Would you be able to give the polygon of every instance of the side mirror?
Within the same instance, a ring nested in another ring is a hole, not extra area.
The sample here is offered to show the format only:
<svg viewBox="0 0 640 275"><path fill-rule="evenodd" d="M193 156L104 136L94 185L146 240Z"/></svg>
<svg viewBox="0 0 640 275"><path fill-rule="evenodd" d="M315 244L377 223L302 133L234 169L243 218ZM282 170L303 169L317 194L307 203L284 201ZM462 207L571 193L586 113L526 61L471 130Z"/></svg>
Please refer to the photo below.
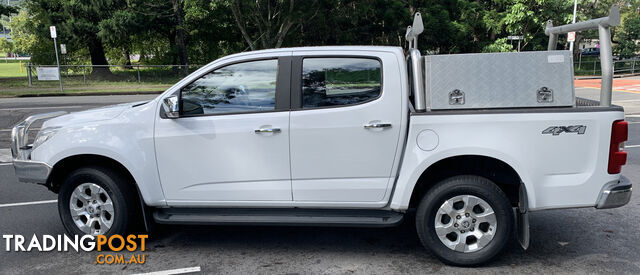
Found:
<svg viewBox="0 0 640 275"><path fill-rule="evenodd" d="M170 118L178 118L180 113L179 103L178 96L174 95L163 99L162 104L162 106L167 117Z"/></svg>

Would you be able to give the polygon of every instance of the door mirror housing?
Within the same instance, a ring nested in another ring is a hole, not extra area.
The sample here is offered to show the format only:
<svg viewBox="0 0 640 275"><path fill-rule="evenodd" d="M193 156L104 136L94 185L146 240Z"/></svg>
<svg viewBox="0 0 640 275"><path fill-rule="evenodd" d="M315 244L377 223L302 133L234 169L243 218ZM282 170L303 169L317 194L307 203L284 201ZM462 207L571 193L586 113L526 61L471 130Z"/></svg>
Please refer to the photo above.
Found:
<svg viewBox="0 0 640 275"><path fill-rule="evenodd" d="M162 104L162 106L167 117L172 119L177 118L179 117L180 113L179 103L178 96L174 95L163 99Z"/></svg>

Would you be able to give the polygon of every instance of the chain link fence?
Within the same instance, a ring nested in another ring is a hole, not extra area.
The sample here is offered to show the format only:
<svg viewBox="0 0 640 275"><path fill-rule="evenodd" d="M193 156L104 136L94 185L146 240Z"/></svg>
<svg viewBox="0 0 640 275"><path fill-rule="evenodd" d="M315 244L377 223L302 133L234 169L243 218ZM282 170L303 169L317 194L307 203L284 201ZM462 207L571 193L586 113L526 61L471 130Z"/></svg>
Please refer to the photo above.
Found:
<svg viewBox="0 0 640 275"><path fill-rule="evenodd" d="M189 74L203 66L201 65L145 65L141 64L123 65L105 65L101 66L89 65L60 65L60 79L58 75L58 69L56 65L36 65L28 62L16 63L10 70L16 70L15 76L0 77L0 96L23 96L53 94L84 94L93 93L98 94L151 92L158 93L165 90Z"/></svg>
<svg viewBox="0 0 640 275"><path fill-rule="evenodd" d="M576 76L580 76L591 75L598 76L601 74L600 59L595 57L587 60L578 59L580 60L574 62L574 71ZM620 75L633 74L640 73L640 58L636 57L636 58L620 60L614 60L614 75Z"/></svg>
<svg viewBox="0 0 640 275"><path fill-rule="evenodd" d="M149 83L173 83L201 67L203 65L148 65L135 64L131 65L60 65L60 72L63 82L70 81L73 83L81 81L84 84L90 84L93 82L126 82ZM57 68L57 65L35 65L30 63L26 65L27 73L27 82L29 86L33 86L35 81L43 81L39 78L37 68ZM99 69L108 69L108 71L104 70Z"/></svg>

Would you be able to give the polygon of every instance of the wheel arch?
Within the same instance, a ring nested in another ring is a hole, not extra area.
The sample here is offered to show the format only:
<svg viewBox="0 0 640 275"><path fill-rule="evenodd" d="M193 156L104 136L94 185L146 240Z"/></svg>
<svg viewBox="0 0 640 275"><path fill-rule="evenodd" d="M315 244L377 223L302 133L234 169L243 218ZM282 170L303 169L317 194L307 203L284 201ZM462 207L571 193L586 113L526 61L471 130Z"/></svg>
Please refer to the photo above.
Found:
<svg viewBox="0 0 640 275"><path fill-rule="evenodd" d="M148 233L152 227L149 211L149 208L146 204L136 180L132 173L121 163L116 160L106 156L94 154L82 154L69 156L58 161L53 167L45 185L56 194L59 191L65 176L77 169L81 167L94 166L99 166L108 167L115 170L122 175L129 179L129 184L132 184L136 193L134 197L140 208L140 212L142 215L144 226Z"/></svg>
<svg viewBox="0 0 640 275"><path fill-rule="evenodd" d="M151 226L149 212L148 214L149 208L146 204L136 180L132 173L124 165L112 158L103 155L93 154L80 154L66 157L60 160L53 166L48 179L45 185L54 193L58 193L66 175L75 170L82 167L93 166L98 166L107 167L113 169L125 177L129 180L128 184L132 184L136 193L135 198L143 218L144 225L146 230L150 231Z"/></svg>
<svg viewBox="0 0 640 275"><path fill-rule="evenodd" d="M124 165L110 157L96 154L82 154L78 155L74 155L66 157L56 162L53 166L50 174L46 183L46 186L53 192L58 193L64 177L77 168L89 166L98 166L107 167L115 170L131 180L132 184L136 185L136 190L140 197L140 192L137 187L136 181L131 172Z"/></svg>
<svg viewBox="0 0 640 275"><path fill-rule="evenodd" d="M472 175L484 177L495 183L507 196L513 206L517 207L520 200L520 187L526 187L519 173L513 167L503 160L494 157L483 155L471 155L462 155L450 156L439 160L427 167L421 174L413 187L409 203L409 208L416 208L422 197L437 183L447 178L459 175Z"/></svg>

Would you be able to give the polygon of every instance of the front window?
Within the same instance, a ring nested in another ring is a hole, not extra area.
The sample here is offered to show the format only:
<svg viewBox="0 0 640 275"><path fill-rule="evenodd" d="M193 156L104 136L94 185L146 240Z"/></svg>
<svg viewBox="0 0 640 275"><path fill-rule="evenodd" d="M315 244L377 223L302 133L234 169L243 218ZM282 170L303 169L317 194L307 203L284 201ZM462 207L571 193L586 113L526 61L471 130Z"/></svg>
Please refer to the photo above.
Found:
<svg viewBox="0 0 640 275"><path fill-rule="evenodd" d="M275 109L276 85L278 66L278 61L274 59L247 62L230 65L214 70L181 89L182 115L234 113L270 111Z"/></svg>

